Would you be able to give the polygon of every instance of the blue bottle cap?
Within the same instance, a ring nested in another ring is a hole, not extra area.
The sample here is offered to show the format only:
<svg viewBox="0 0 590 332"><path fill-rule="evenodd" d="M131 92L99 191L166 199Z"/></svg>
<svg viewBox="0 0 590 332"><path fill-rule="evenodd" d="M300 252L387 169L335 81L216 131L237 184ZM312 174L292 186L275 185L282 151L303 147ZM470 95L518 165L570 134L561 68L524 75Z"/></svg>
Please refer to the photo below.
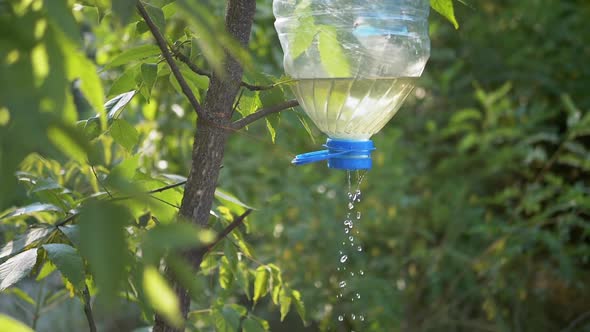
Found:
<svg viewBox="0 0 590 332"><path fill-rule="evenodd" d="M329 168L348 170L355 170L370 169L372 166L371 152L376 148L371 140L355 140L333 139L329 138L324 146L328 149L299 155L291 162L296 165L301 165L320 161L327 160Z"/></svg>

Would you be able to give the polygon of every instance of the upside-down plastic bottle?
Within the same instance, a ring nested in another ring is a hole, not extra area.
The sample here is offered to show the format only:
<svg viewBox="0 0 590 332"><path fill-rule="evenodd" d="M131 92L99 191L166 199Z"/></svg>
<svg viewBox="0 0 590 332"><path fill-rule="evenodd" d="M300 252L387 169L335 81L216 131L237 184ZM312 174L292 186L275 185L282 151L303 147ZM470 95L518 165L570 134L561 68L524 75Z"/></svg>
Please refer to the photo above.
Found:
<svg viewBox="0 0 590 332"><path fill-rule="evenodd" d="M293 80L292 89L301 106L317 127L329 137L326 145L328 149L300 155L292 163L303 164L327 159L329 167L344 169L370 169L372 164L370 154L374 147L370 137L382 129L395 114L413 88L415 80L421 75L430 54L430 41L428 35L429 0L274 0L273 9L276 20L275 25L284 53L284 70Z"/></svg>

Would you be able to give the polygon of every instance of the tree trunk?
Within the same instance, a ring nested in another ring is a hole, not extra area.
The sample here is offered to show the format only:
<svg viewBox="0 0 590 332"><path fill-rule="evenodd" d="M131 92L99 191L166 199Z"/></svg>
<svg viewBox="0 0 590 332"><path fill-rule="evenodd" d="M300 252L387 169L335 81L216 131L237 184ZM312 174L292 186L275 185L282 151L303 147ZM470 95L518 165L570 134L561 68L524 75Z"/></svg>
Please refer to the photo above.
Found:
<svg viewBox="0 0 590 332"><path fill-rule="evenodd" d="M242 66L227 53L224 67L226 71L223 75L213 74L204 104L204 110L211 118L215 119L214 123L197 120L197 128L194 139L192 157L192 163L185 189L180 211L181 216L202 226L207 226L220 169L224 154L226 140L229 134L228 130L231 126L231 118L235 99L239 90L243 72ZM225 20L227 32L239 42L243 47L247 49L256 6L256 0L228 0ZM180 302L182 314L186 318L189 310L190 298L186 289L175 280L171 280ZM194 269L198 270L203 257L203 252L196 248L185 253L184 257L190 261ZM179 332L184 330L169 326L161 316L157 315L153 332Z"/></svg>

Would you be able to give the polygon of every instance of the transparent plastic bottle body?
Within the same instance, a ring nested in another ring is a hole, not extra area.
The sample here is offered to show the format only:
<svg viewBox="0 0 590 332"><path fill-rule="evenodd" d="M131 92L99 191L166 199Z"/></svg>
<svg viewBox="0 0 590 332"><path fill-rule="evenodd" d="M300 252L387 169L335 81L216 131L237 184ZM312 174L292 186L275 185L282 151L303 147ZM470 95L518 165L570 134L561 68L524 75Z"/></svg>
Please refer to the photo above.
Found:
<svg viewBox="0 0 590 332"><path fill-rule="evenodd" d="M381 130L395 114L413 88L416 78L368 79L343 78L333 79L320 79L316 78L298 80L293 83L292 89L300 104L318 128L331 138L354 140L367 140L374 134Z"/></svg>
<svg viewBox="0 0 590 332"><path fill-rule="evenodd" d="M430 53L427 21L429 10L429 0L274 0L273 8L276 19L275 24L284 53L285 72L295 80L292 87L302 107L319 129L332 138L359 140L368 139L382 128L394 115L412 89L415 79L421 75Z"/></svg>

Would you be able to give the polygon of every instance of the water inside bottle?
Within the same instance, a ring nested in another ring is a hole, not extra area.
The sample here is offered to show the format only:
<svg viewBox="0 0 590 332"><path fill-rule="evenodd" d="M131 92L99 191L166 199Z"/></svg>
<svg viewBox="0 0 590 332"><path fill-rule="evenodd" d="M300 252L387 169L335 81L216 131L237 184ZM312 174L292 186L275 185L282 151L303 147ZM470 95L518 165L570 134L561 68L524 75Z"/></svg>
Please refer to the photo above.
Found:
<svg viewBox="0 0 590 332"><path fill-rule="evenodd" d="M417 77L405 78L381 78L377 79L357 78L302 79L294 82L292 89L302 107L319 129L332 138L360 140L368 139L382 128L395 114L413 88Z"/></svg>

